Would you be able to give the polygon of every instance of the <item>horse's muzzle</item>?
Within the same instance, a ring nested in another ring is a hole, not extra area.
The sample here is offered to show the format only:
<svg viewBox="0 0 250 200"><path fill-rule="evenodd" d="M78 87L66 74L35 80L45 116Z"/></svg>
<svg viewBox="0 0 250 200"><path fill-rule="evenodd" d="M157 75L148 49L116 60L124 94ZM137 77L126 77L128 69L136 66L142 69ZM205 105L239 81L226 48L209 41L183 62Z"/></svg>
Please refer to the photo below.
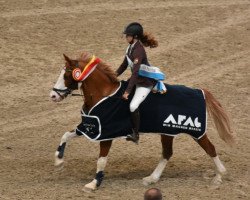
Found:
<svg viewBox="0 0 250 200"><path fill-rule="evenodd" d="M67 88L68 89L61 89L53 88L50 94L50 97L52 101L57 102L61 101L65 98L70 94L71 94L72 90Z"/></svg>

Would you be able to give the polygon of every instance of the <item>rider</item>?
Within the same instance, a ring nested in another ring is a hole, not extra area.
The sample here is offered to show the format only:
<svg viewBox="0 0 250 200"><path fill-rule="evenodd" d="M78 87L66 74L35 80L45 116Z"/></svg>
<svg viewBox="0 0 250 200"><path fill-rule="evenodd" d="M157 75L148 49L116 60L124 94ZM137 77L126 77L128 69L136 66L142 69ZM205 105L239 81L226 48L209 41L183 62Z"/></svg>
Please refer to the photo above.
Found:
<svg viewBox="0 0 250 200"><path fill-rule="evenodd" d="M131 69L132 74L129 80L128 85L122 97L127 100L129 95L131 92L134 86L136 86L135 93L131 101L130 105L130 109L133 128L133 133L127 136L127 140L134 141L132 142L138 143L139 139L139 133L140 117L138 107L145 99L152 89L156 83L155 80L147 77L139 76L138 72L141 64L149 65L144 47L154 48L158 46L158 42L149 34L144 33L142 25L136 22L133 22L128 25L123 32L126 36L126 41L129 43L123 63L119 67L116 72L118 76L122 74L126 69L129 66Z"/></svg>

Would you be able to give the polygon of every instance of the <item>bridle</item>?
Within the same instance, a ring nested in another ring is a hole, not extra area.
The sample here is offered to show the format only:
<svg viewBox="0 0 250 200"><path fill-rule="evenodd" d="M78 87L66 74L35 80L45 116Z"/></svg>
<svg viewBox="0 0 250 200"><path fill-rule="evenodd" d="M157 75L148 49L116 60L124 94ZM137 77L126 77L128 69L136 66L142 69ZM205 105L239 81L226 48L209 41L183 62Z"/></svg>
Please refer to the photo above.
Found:
<svg viewBox="0 0 250 200"><path fill-rule="evenodd" d="M51 89L56 92L62 99L66 98L70 93L71 95L72 90L68 88L64 89L60 89L55 88Z"/></svg>
<svg viewBox="0 0 250 200"><path fill-rule="evenodd" d="M85 96L82 94L72 94L73 89L68 88L64 89L58 89L53 87L52 90L56 92L61 98L62 99L66 98L67 96L71 94L71 96ZM97 65L100 61L99 59L95 59L94 55L92 58L92 62L91 60L85 67L85 69L87 65L88 66L93 63L93 64ZM73 72L73 70L71 69L66 68L68 67L64 67L65 72L70 71L68 72ZM79 66L78 62L74 65L78 68ZM77 81L80 82L84 82L82 81L86 78L82 78L84 79ZM88 76L93 70L92 70L86 75ZM98 62L94 63L94 60ZM118 98L116 97L111 97L114 98ZM108 96L104 96L102 97L106 97ZM121 98L120 96L119 98Z"/></svg>
<svg viewBox="0 0 250 200"><path fill-rule="evenodd" d="M71 94L73 90L69 88L63 89L58 89L53 87L52 90L56 92L62 99L66 98L69 94ZM72 72L72 70L67 68L67 67L62 68L66 71L64 72L70 71L68 72ZM84 95L76 94L72 94L72 96L82 96ZM76 65L78 68L78 63Z"/></svg>
<svg viewBox="0 0 250 200"><path fill-rule="evenodd" d="M82 82L94 71L96 67L101 61L99 58L97 58L93 55L89 62L86 65L82 71L79 67L79 63L78 62L74 64L75 66L76 67L72 70L73 69L68 69L65 65L64 69L66 73L68 71L72 73L72 77L78 82ZM64 89L60 89L54 88L52 90L56 92L63 100L65 98L74 90L69 88ZM78 94L74 95L72 94L72 96L83 96Z"/></svg>

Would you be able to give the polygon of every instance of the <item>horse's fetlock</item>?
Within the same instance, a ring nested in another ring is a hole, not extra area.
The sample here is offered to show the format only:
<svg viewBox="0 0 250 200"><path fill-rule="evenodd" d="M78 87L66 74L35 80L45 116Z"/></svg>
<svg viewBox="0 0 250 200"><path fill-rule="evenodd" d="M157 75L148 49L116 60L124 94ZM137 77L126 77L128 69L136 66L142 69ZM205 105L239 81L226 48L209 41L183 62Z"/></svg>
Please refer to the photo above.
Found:
<svg viewBox="0 0 250 200"><path fill-rule="evenodd" d="M58 147L57 151L56 152L58 158L62 159L64 155L64 151L66 146L66 142L64 143Z"/></svg>
<svg viewBox="0 0 250 200"><path fill-rule="evenodd" d="M95 180L98 182L96 182L96 186L99 187L101 184L103 180L104 176L104 175L103 171L100 171L97 173L96 174Z"/></svg>
<svg viewBox="0 0 250 200"><path fill-rule="evenodd" d="M223 166L219 166L221 167L217 169L217 172L222 175L225 175L227 172L226 168L222 165Z"/></svg>

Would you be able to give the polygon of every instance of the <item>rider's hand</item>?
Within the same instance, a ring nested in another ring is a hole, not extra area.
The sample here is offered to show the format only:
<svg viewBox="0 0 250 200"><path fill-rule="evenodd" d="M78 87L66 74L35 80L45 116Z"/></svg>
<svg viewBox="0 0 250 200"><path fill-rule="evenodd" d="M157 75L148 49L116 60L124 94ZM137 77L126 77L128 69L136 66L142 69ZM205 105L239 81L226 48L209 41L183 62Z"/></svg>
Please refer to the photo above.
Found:
<svg viewBox="0 0 250 200"><path fill-rule="evenodd" d="M125 92L122 97L123 99L128 100L129 93L127 92Z"/></svg>

